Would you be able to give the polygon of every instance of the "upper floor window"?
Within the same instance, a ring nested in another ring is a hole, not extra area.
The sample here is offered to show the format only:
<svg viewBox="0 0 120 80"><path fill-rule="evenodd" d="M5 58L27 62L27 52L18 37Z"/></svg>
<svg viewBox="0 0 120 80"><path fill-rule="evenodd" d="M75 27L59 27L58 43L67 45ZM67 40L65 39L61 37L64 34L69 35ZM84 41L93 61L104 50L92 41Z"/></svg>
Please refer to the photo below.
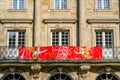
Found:
<svg viewBox="0 0 120 80"><path fill-rule="evenodd" d="M70 38L69 31L53 31L51 32L52 36L52 45L61 45L68 46L70 42L70 40L69 36Z"/></svg>
<svg viewBox="0 0 120 80"><path fill-rule="evenodd" d="M54 9L67 9L67 0L54 0Z"/></svg>
<svg viewBox="0 0 120 80"><path fill-rule="evenodd" d="M113 36L113 32L111 31L96 31L96 45L102 46L106 48L112 48L113 46L113 41L114 37Z"/></svg>
<svg viewBox="0 0 120 80"><path fill-rule="evenodd" d="M11 47L16 47L20 46L25 45L25 31L9 31L8 34L8 46Z"/></svg>
<svg viewBox="0 0 120 80"><path fill-rule="evenodd" d="M97 0L97 9L109 9L109 0Z"/></svg>
<svg viewBox="0 0 120 80"><path fill-rule="evenodd" d="M24 9L24 0L13 0L12 5L12 9Z"/></svg>
<svg viewBox="0 0 120 80"><path fill-rule="evenodd" d="M96 33L96 45L98 46L102 46L103 49L102 50L103 54L102 55L104 59L113 59L114 55L114 50L113 52L114 44L114 40L113 31L111 30L104 30L106 31L102 30L97 30ZM102 80L104 80L103 78ZM106 79L105 78L105 80L106 80Z"/></svg>

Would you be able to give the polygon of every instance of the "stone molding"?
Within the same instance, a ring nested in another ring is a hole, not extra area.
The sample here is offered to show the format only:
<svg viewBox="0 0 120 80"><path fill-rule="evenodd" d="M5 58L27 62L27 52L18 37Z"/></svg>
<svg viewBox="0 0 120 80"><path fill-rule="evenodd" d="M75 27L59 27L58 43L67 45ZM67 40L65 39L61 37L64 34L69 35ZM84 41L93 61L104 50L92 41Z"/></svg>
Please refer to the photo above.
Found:
<svg viewBox="0 0 120 80"><path fill-rule="evenodd" d="M0 23L4 24L5 23L33 23L33 19L0 19Z"/></svg>
<svg viewBox="0 0 120 80"><path fill-rule="evenodd" d="M43 23L76 23L76 19L43 19Z"/></svg>
<svg viewBox="0 0 120 80"><path fill-rule="evenodd" d="M120 19L87 19L87 23L90 23L88 24L93 23L120 23Z"/></svg>

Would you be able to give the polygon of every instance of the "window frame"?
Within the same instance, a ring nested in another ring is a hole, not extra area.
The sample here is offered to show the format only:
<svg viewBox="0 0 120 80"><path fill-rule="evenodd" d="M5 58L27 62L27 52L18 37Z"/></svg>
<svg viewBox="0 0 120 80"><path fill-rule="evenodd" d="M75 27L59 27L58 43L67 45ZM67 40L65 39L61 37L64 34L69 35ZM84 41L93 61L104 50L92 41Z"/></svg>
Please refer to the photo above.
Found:
<svg viewBox="0 0 120 80"><path fill-rule="evenodd" d="M108 8L100 8L102 9L98 8L98 0L95 0L95 11L111 11L112 7L111 9L112 5L111 7L111 0L108 0ZM102 0L103 2L104 4L104 0ZM103 7L104 7L104 6L103 5Z"/></svg>
<svg viewBox="0 0 120 80"><path fill-rule="evenodd" d="M60 46L62 45L65 46L63 45L68 46L70 45L70 31L68 30L59 30L61 31L57 30L51 30L51 45L55 45L57 44L53 44L53 36L52 32L58 32L58 45L60 45ZM62 41L63 43L62 38L63 40L62 35L63 35L62 32L68 32L68 37L67 35L68 41L67 40L68 44L63 44Z"/></svg>
<svg viewBox="0 0 120 80"><path fill-rule="evenodd" d="M66 3L62 3L63 0L58 0L58 3L56 3L56 0L54 0L54 9L59 9L57 10L61 9L62 10L67 9L67 0L64 2ZM65 7L61 6L64 4L65 4ZM57 7L59 8L56 8L56 4L58 4Z"/></svg>
<svg viewBox="0 0 120 80"><path fill-rule="evenodd" d="M109 74L104 73L99 75L96 77L96 80L101 80L99 79L104 80L104 75L105 77L106 75L105 80L108 79L109 79L108 76L108 74L110 78L111 75L112 79L111 80L114 78L115 79L119 80L119 77L117 75L113 74Z"/></svg>
<svg viewBox="0 0 120 80"><path fill-rule="evenodd" d="M55 0L50 0L50 10L53 11L69 11L70 9L71 1L70 0L66 0L66 8L64 9L55 9Z"/></svg>
<svg viewBox="0 0 120 80"><path fill-rule="evenodd" d="M101 36L102 40L101 38L102 42L101 40L102 44L103 45L101 46L106 47L106 44L107 46L106 41L107 43L110 42L109 40L108 42L105 40L108 38L104 37L107 35L104 33L109 32L111 32L111 42L111 47L107 47L108 48L113 48L114 46L114 35L112 30L107 30L109 31L103 30L96 30L95 33L96 36L96 32L101 32L102 33ZM94 42L96 42L96 46L97 45L97 41ZM97 40L97 36L96 39ZM110 38L110 35L109 36ZM99 36L99 38L100 38L100 37ZM100 45L100 44L99 43L99 45Z"/></svg>
<svg viewBox="0 0 120 80"><path fill-rule="evenodd" d="M12 9L15 10L24 10L25 8L25 0L23 0L23 5L21 9L20 7L20 0L17 0L16 8L14 8L14 0L12 0Z"/></svg>
<svg viewBox="0 0 120 80"><path fill-rule="evenodd" d="M7 37L8 38L7 41L7 46L11 47L9 43L10 42L9 38L10 40L10 32L14 32L16 37L15 38L15 46L12 47L19 47L20 46L19 43L19 39L18 41L19 37L19 32L24 32L25 33L24 36L25 36L24 40L25 38L24 43L24 47L26 44L26 31L24 30L19 30L21 31L15 30L8 30L7 33L8 34Z"/></svg>
<svg viewBox="0 0 120 80"><path fill-rule="evenodd" d="M23 78L21 79L26 80L26 78L22 75L18 73L13 74L12 73L8 74L5 74L7 75L3 76L2 80L6 80L7 77L7 80L11 80L11 78L14 79L16 79L15 74L17 76L17 80L21 80L19 79ZM18 76L19 76L19 77L18 78Z"/></svg>

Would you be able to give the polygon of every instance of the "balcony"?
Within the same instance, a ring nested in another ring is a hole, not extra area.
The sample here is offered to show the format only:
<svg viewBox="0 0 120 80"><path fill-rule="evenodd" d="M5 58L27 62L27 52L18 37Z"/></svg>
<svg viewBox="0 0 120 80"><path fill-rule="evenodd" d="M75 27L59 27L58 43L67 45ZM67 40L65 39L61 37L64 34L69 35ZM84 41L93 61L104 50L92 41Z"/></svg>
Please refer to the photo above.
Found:
<svg viewBox="0 0 120 80"><path fill-rule="evenodd" d="M18 56L19 54L18 48L12 48L0 46L0 59L3 60L19 60ZM102 48L102 60L115 60L120 59L120 47L115 47L113 48L108 48L110 49L106 48Z"/></svg>

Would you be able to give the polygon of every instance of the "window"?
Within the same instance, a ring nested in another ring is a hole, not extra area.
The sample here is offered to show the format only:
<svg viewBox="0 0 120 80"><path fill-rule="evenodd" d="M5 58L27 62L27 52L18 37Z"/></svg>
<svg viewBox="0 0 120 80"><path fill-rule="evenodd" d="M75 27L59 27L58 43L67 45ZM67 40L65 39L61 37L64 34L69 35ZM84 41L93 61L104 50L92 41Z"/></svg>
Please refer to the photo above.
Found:
<svg viewBox="0 0 120 80"><path fill-rule="evenodd" d="M72 80L71 77L67 76L69 75L63 74L56 74L52 76L49 80Z"/></svg>
<svg viewBox="0 0 120 80"><path fill-rule="evenodd" d="M119 80L117 77L111 74L102 74L98 76L96 80Z"/></svg>
<svg viewBox="0 0 120 80"><path fill-rule="evenodd" d="M106 48L113 48L113 32L111 31L96 31L96 45L102 46Z"/></svg>
<svg viewBox="0 0 120 80"><path fill-rule="evenodd" d="M8 31L8 49L7 47L8 50L5 56L6 59L17 59L18 57L18 47L21 46L25 45L25 31Z"/></svg>
<svg viewBox="0 0 120 80"><path fill-rule="evenodd" d="M2 79L3 80L25 80L23 76L19 74L15 74L17 73L13 74L9 74Z"/></svg>
<svg viewBox="0 0 120 80"><path fill-rule="evenodd" d="M109 0L97 0L97 9L109 9Z"/></svg>
<svg viewBox="0 0 120 80"><path fill-rule="evenodd" d="M24 9L24 0L13 0L12 4L12 8L15 9Z"/></svg>
<svg viewBox="0 0 120 80"><path fill-rule="evenodd" d="M54 9L67 9L67 0L54 0Z"/></svg>
<svg viewBox="0 0 120 80"><path fill-rule="evenodd" d="M69 31L53 31L51 32L52 36L52 45L62 45L66 46L69 45L70 39L69 40L70 34L69 36Z"/></svg>
<svg viewBox="0 0 120 80"><path fill-rule="evenodd" d="M111 31L96 31L96 44L97 46L101 46L103 47L102 51L103 53L103 58L106 59L113 59L114 55L113 47L114 49L113 41L114 37L113 36L113 32Z"/></svg>
<svg viewBox="0 0 120 80"><path fill-rule="evenodd" d="M17 47L23 45L25 45L25 31L9 31L8 34L8 46L11 47Z"/></svg>

